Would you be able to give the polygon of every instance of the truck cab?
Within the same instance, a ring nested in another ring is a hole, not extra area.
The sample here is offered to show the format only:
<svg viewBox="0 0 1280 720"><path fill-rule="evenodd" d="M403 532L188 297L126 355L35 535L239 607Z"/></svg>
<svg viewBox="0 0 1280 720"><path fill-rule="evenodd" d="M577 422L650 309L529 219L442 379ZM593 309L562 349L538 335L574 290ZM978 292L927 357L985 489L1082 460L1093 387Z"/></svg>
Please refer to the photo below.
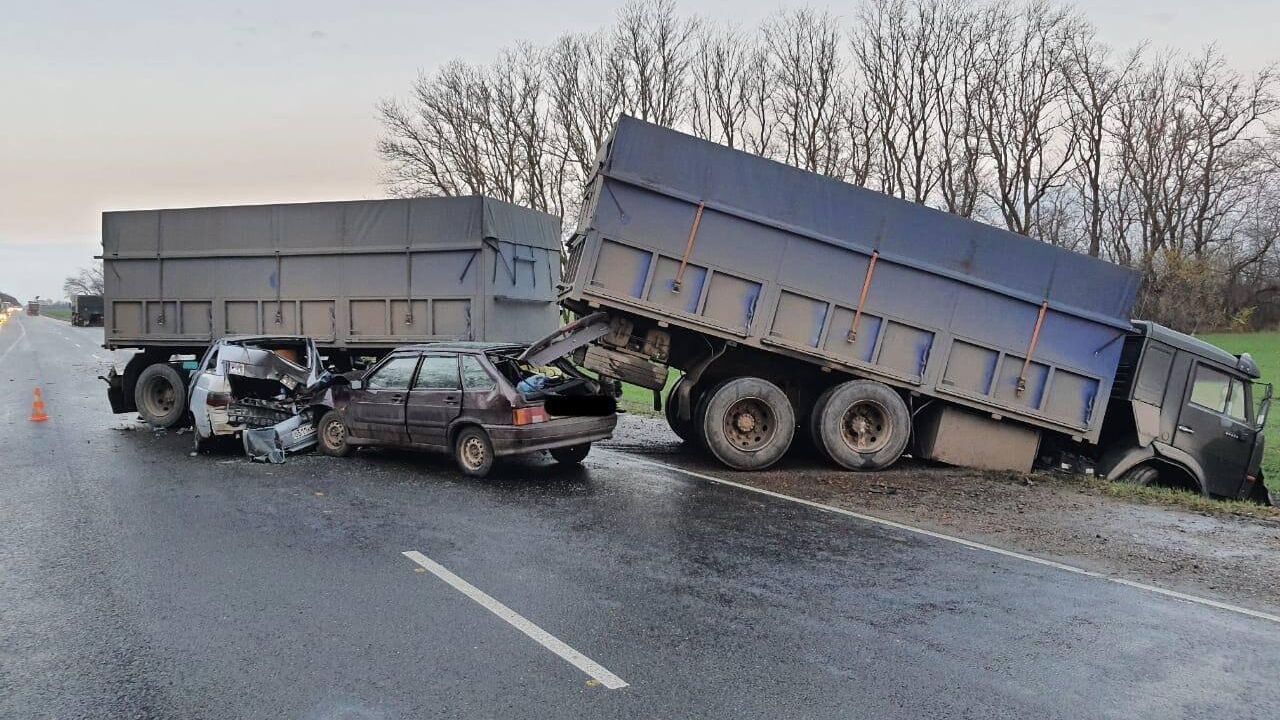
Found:
<svg viewBox="0 0 1280 720"><path fill-rule="evenodd" d="M1268 499L1261 467L1264 445L1263 431L1272 395L1272 386L1261 382L1259 368L1247 353L1237 356L1198 339L1149 322L1134 321L1135 332L1125 338L1100 443L1099 472L1108 479L1186 487L1212 497Z"/></svg>

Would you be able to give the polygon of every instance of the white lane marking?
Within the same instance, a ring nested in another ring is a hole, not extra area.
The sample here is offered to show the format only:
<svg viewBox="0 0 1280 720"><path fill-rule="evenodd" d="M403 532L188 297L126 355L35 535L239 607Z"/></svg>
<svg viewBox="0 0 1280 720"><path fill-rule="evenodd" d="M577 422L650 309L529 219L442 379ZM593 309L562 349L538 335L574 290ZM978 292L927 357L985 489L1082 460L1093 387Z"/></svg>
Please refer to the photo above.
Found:
<svg viewBox="0 0 1280 720"><path fill-rule="evenodd" d="M26 337L25 325L20 321L18 321L18 325L21 334L14 341L3 353L0 353L0 361L7 357L12 350Z"/></svg>
<svg viewBox="0 0 1280 720"><path fill-rule="evenodd" d="M418 551L404 551L403 555L450 585L552 652L579 669L609 689L618 689L629 686L626 682L596 662L579 652L490 596L456 575Z"/></svg>
<svg viewBox="0 0 1280 720"><path fill-rule="evenodd" d="M876 524L961 545L966 547L1049 567L1075 574L1103 580L1190 603L1197 604L1280 624L1280 615L1273 614L1185 593L1067 564L997 547L926 529L763 489L614 450L604 450L608 453L623 455L629 460L642 464L664 469L717 484L724 485Z"/></svg>

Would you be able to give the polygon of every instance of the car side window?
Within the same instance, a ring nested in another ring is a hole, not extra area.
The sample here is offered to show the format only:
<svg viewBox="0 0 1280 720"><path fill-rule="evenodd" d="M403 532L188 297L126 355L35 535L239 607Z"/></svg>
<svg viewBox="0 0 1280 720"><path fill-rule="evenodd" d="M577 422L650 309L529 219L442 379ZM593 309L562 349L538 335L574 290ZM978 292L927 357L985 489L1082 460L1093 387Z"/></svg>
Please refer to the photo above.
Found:
<svg viewBox="0 0 1280 720"><path fill-rule="evenodd" d="M1196 369L1190 402L1194 404L1217 413L1222 413L1226 411L1230 392L1231 380L1226 374L1200 364Z"/></svg>
<svg viewBox="0 0 1280 720"><path fill-rule="evenodd" d="M453 355L429 355L424 358L414 385L414 390L455 390L459 389L458 368L458 358Z"/></svg>
<svg viewBox="0 0 1280 720"><path fill-rule="evenodd" d="M469 391L480 391L491 390L496 386L496 382L477 357L471 356L462 356L462 363L463 389Z"/></svg>
<svg viewBox="0 0 1280 720"><path fill-rule="evenodd" d="M1245 385L1240 380L1232 379L1230 393L1227 405L1226 414L1232 419L1242 423L1248 423L1247 412L1248 403L1245 392Z"/></svg>
<svg viewBox="0 0 1280 720"><path fill-rule="evenodd" d="M419 358L415 356L393 358L377 370L366 380L365 387L371 390L407 390Z"/></svg>

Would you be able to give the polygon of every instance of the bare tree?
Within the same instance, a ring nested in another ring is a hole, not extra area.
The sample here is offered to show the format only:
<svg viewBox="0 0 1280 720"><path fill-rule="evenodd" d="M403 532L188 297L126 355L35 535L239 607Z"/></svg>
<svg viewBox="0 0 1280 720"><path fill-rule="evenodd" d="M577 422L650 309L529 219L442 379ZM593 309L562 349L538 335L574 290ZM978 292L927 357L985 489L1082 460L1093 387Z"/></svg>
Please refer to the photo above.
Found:
<svg viewBox="0 0 1280 720"><path fill-rule="evenodd" d="M73 301L77 295L100 295L104 293L104 285L103 268L100 261L90 266L79 269L75 275L69 276L64 280L63 293L68 300Z"/></svg>
<svg viewBox="0 0 1280 720"><path fill-rule="evenodd" d="M1066 65L1068 41L1078 20L1069 11L1051 6L1044 0L1036 0L1015 13L999 7L987 16L992 24L990 40L984 44L979 66L983 77L982 92L977 108L980 128L986 140L985 149L994 171L995 186L991 195L1008 230L1029 235L1036 231L1037 207L1048 191L1062 182L1079 140L1066 131L1068 126Z"/></svg>
<svg viewBox="0 0 1280 720"><path fill-rule="evenodd" d="M691 68L690 121L693 132L700 137L736 148L742 146L745 139L750 87L749 75L755 49L747 38L735 27L723 27L705 24L699 30Z"/></svg>
<svg viewBox="0 0 1280 720"><path fill-rule="evenodd" d="M675 0L632 0L619 11L615 37L625 64L626 105L642 119L666 126L673 126L683 119L687 100L687 70L690 64L693 40L698 25L694 21L680 18L676 13Z"/></svg>
<svg viewBox="0 0 1280 720"><path fill-rule="evenodd" d="M809 9L779 13L767 21L762 30L764 44L767 50L773 90L773 104L782 158L785 162L807 170L829 175L840 176L844 159L840 117L844 63L839 51L840 35L838 23L830 14Z"/></svg>

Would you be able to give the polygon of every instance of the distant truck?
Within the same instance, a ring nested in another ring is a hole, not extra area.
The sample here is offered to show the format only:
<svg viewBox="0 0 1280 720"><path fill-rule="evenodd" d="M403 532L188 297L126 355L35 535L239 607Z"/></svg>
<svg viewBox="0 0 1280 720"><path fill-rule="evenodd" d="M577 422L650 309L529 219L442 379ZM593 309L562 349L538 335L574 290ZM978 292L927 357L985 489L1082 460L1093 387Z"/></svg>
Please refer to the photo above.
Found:
<svg viewBox="0 0 1280 720"><path fill-rule="evenodd" d="M138 349L121 373L114 369L104 378L114 413L137 412L149 424L167 426L186 421L189 373L213 342L225 337L252 335L309 337L315 341L328 367L345 373L365 358L379 358L400 345L440 340L528 342L553 330L560 323L555 288L560 279L560 225L557 217L484 197L455 197L107 212L103 214L105 349Z"/></svg>
<svg viewBox="0 0 1280 720"><path fill-rule="evenodd" d="M35 301L28 301L26 308L26 312L28 316L40 316L40 304Z"/></svg>
<svg viewBox="0 0 1280 720"><path fill-rule="evenodd" d="M1253 361L1156 325L1129 321L1140 279L1126 268L625 117L603 147L572 238L560 302L580 319L533 348L527 360L535 363L571 351L585 368L659 392L673 368L682 374L667 397L666 417L675 433L706 448L723 464L746 471L768 467L785 454L799 428L822 454L846 469L874 470L890 466L913 444L916 456L972 467L1030 470L1038 454L1065 447L1110 478L1184 485L1214 496L1266 498L1260 465L1270 392Z"/></svg>
<svg viewBox="0 0 1280 720"><path fill-rule="evenodd" d="M73 325L85 327L92 326L102 326L104 321L103 300L102 295L76 295L72 302L72 312L71 321Z"/></svg>

